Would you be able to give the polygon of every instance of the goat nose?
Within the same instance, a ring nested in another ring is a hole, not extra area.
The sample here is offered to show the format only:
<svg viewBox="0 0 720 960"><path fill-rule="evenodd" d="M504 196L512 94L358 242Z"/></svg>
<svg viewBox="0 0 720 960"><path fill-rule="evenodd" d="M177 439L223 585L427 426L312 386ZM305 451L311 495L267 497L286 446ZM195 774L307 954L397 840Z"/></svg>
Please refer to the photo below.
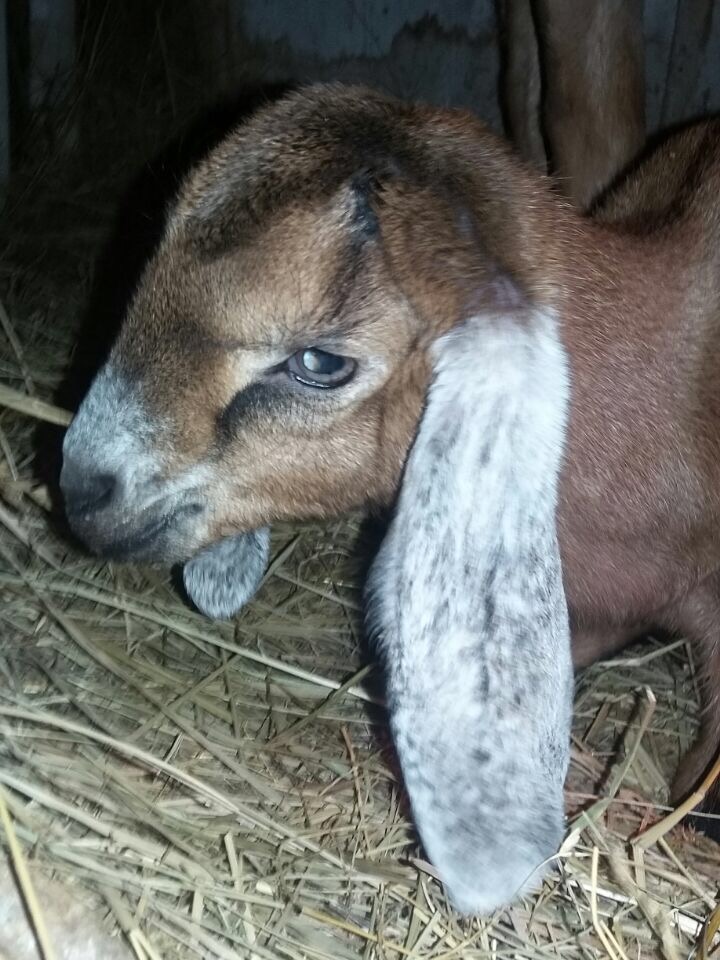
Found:
<svg viewBox="0 0 720 960"><path fill-rule="evenodd" d="M66 461L61 472L60 483L65 503L66 512L70 515L96 512L111 502L118 488L118 481L115 475L105 472L93 472L74 465Z"/></svg>

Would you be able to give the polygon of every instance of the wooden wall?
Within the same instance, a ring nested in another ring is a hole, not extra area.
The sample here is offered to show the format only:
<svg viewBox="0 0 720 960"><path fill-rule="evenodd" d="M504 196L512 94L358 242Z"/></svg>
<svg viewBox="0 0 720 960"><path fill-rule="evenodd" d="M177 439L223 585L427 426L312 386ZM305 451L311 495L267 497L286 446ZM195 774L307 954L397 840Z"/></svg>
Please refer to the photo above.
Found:
<svg viewBox="0 0 720 960"><path fill-rule="evenodd" d="M15 14L16 31L10 42L18 45L17 22L26 23L27 43L26 69L20 84L10 85L14 97L26 98L28 110L37 110L69 96L75 78L74 54L81 58L85 101L93 100L86 87L105 79L102 97L122 130L129 131L133 123L147 124L157 86L180 121L188 104L200 107L245 85L273 82L335 79L376 84L401 96L470 107L498 130L502 125L498 96L499 41L494 0L163 0L0 0L0 182L7 176L10 127L8 116L8 64L16 51L6 44L6 7ZM703 113L720 110L720 0L645 0L645 21L648 123L651 130Z"/></svg>

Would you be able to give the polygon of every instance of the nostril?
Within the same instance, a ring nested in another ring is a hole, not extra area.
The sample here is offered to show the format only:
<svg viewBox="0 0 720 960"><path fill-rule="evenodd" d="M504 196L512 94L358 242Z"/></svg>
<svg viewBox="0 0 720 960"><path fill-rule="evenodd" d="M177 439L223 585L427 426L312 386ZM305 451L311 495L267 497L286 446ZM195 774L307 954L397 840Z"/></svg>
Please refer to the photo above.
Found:
<svg viewBox="0 0 720 960"><path fill-rule="evenodd" d="M78 514L98 511L111 502L116 492L118 484L115 475L107 473L85 474L77 472L69 473L64 469L61 478L61 486L68 514Z"/></svg>

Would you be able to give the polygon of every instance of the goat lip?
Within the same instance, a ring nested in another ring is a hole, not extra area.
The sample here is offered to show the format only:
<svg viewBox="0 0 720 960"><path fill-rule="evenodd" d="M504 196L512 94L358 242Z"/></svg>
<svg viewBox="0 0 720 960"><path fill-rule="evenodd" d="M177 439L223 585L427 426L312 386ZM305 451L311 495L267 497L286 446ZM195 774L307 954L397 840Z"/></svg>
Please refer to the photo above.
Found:
<svg viewBox="0 0 720 960"><path fill-rule="evenodd" d="M113 539L100 535L96 532L77 531L83 540L94 553L102 558L121 562L140 561L163 561L168 553L168 534L185 519L197 515L203 511L203 506L195 501L180 505L166 512L155 516L139 527L129 529L120 536ZM117 526L113 532L117 533Z"/></svg>

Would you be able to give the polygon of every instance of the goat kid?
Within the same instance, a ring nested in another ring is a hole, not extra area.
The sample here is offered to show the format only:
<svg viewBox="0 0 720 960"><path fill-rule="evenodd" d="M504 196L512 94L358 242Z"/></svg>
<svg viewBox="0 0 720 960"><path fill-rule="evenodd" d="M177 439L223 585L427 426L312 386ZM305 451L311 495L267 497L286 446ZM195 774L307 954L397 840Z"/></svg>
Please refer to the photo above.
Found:
<svg viewBox="0 0 720 960"><path fill-rule="evenodd" d="M251 534L278 519L331 516L356 507L392 503L420 415L430 375L432 342L470 317L497 312L497 280L508 281L532 311L555 315L572 371L573 392L557 522L576 667L619 648L645 631L662 628L684 634L692 644L704 703L700 734L678 771L673 797L684 796L713 762L720 740L720 381L715 372L720 348L720 123L706 121L674 135L610 193L593 218L582 217L472 116L402 103L361 88L309 87L265 109L229 136L190 174L168 218L164 236L142 279L117 341L66 436L61 480L69 519L78 535L99 555L168 563L188 560L187 587L201 610L229 615L245 601L262 571L265 537ZM251 569L236 590L223 570L242 570L249 556ZM720 806L717 788L705 808ZM487 360L478 346L478 375Z"/></svg>

